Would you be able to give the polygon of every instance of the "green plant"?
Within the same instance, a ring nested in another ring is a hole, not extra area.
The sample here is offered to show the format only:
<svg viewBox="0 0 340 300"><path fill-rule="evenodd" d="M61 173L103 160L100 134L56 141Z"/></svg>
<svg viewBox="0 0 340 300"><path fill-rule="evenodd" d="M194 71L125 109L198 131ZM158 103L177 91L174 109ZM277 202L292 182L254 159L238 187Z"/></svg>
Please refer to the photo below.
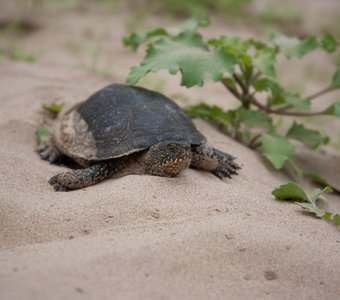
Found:
<svg viewBox="0 0 340 300"><path fill-rule="evenodd" d="M36 131L36 137L37 141L39 144L45 140L46 140L51 137L52 133L52 129L46 124L44 122ZM52 118L56 118L62 109L63 108L63 104L59 104L55 102L46 102L41 104L42 108L47 112L50 113Z"/></svg>
<svg viewBox="0 0 340 300"><path fill-rule="evenodd" d="M124 3L128 6L126 7L138 8L138 11L148 14L153 13L159 13L163 15L175 17L186 17L194 15L200 15L204 14L208 12L212 12L220 14L226 16L226 14L230 18L241 15L247 7L253 0L188 0L184 1L180 0L165 0L161 1L149 0L128 0Z"/></svg>
<svg viewBox="0 0 340 300"><path fill-rule="evenodd" d="M51 130L48 126L44 125L40 127L36 130L36 136L38 143L42 143L41 142L48 139L51 135Z"/></svg>
<svg viewBox="0 0 340 300"><path fill-rule="evenodd" d="M272 193L275 198L279 200L290 201L294 201L294 203L298 205L308 212L314 215L318 218L322 218L328 221L332 222L336 225L340 225L340 214L334 214L330 212L326 211L324 212L318 207L317 202L321 195L325 193L330 193L334 190L328 186L321 190L318 188L314 189L309 195L303 190L302 186L292 182L289 183L281 186L275 189Z"/></svg>
<svg viewBox="0 0 340 300"><path fill-rule="evenodd" d="M46 102L42 104L42 108L48 111L55 117L57 116L63 107L63 105L55 102Z"/></svg>
<svg viewBox="0 0 340 300"><path fill-rule="evenodd" d="M199 27L208 25L210 21L206 19L190 19L178 27L176 31L160 27L139 33L134 33L124 38L123 43L135 51L143 43L148 42L147 53L139 66L132 67L127 80L128 84L134 84L150 72L156 72L162 69L166 69L172 74L181 73L181 84L187 87L202 86L207 78L224 85L229 92L239 101L240 106L233 110L225 111L218 107L203 103L187 108L188 114L193 117L201 117L216 124L222 130L237 140L254 149L259 148L266 159L277 169L282 169L287 162L301 177L302 172L294 161L294 147L290 140L298 140L311 149L315 149L329 141L328 137L316 130L306 128L303 124L292 120L288 130L284 131L279 126L280 122L275 122L275 116L308 117L312 116L329 115L340 117L340 99L322 111L311 111L311 102L326 93L340 88L340 67L337 68L328 86L320 91L308 96L303 96L298 93L285 89L279 82L276 75L276 59L278 55L284 55L287 59L300 58L318 48L332 54L336 51L338 44L334 37L329 33L319 38L311 36L302 40L277 33L273 33L266 44L259 40L225 36L208 40L204 40L203 36L198 31ZM266 97L264 101L258 98L259 94Z"/></svg>
<svg viewBox="0 0 340 300"><path fill-rule="evenodd" d="M4 56L13 61L24 61L30 63L35 63L38 59L37 55L35 54L30 53L26 53L23 49L18 46L14 44L11 44L6 47L0 48L0 56Z"/></svg>

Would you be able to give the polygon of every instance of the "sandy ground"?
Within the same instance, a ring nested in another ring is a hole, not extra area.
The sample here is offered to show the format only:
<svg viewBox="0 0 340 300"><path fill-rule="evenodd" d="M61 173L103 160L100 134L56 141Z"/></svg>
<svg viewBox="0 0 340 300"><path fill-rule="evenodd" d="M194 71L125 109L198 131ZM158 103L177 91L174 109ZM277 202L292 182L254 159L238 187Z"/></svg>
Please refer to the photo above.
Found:
<svg viewBox="0 0 340 300"><path fill-rule="evenodd" d="M34 151L36 146L35 131L42 121L41 103L55 99L65 103L77 102L110 82L123 82L131 66L137 63L143 53L132 55L121 46L120 40L127 29L125 16L119 13L111 17L85 13L37 16L40 30L21 40L27 50L42 53L38 63L13 62L0 57L0 166L0 299L8 300L15 299L338 299L340 294L340 229L302 213L300 207L274 200L270 194L273 188L288 181L288 177L273 171L259 155L221 134L203 121L195 121L198 127L208 138L209 144L237 156L237 160L243 167L239 175L230 180L221 181L209 173L186 169L177 179L132 175L117 179L113 179L85 189L67 193L55 193L47 182L47 178L67 168L48 164L41 160ZM326 164L327 176L336 183L340 181L340 160L339 153L327 148L317 154L302 153L301 163L316 169ZM101 52L107 58L97 64L112 67L112 76L104 78L94 71L76 68L76 63L91 64L89 56L75 48L75 42L86 44L100 36ZM224 96L224 90L209 84L201 89L186 90L178 88L177 78L169 80L164 90L168 95L185 92L190 99L209 99L213 103ZM339 208L339 196L332 196L329 206ZM333 123L334 128L339 128L339 123Z"/></svg>

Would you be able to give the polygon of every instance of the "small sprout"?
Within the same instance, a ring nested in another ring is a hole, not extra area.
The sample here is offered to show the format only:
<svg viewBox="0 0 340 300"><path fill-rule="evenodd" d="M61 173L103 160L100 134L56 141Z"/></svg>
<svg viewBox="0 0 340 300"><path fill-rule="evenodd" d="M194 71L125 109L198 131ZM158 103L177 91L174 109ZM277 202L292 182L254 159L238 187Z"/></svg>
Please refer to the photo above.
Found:
<svg viewBox="0 0 340 300"><path fill-rule="evenodd" d="M314 214L318 218L322 218L327 221L331 221L336 225L340 225L340 216L327 211L322 213L321 209L317 206L317 201L322 194L334 192L330 186L327 186L322 190L318 188L311 190L313 191L309 194L306 193L301 185L291 182L290 183L282 185L274 190L272 191L272 195L279 200L292 201L304 209L308 212Z"/></svg>
<svg viewBox="0 0 340 300"><path fill-rule="evenodd" d="M322 135L319 131L306 128L302 124L298 124L295 120L293 124L287 133L287 137L301 141L304 144L309 148L312 149L316 149L322 144L327 144L329 141L329 137L325 136Z"/></svg>
<svg viewBox="0 0 340 300"><path fill-rule="evenodd" d="M45 125L42 125L44 126L38 128L36 131L36 135L38 143L40 143L47 139L51 137L52 133L50 128Z"/></svg>
<svg viewBox="0 0 340 300"><path fill-rule="evenodd" d="M27 53L21 48L15 45L11 45L5 48L0 48L0 56L4 56L13 61L24 61L30 63L35 63L38 59L36 55L31 53Z"/></svg>
<svg viewBox="0 0 340 300"><path fill-rule="evenodd" d="M51 112L55 117L57 116L63 107L63 105L62 104L58 104L54 102L46 102L42 104L43 109L44 109Z"/></svg>

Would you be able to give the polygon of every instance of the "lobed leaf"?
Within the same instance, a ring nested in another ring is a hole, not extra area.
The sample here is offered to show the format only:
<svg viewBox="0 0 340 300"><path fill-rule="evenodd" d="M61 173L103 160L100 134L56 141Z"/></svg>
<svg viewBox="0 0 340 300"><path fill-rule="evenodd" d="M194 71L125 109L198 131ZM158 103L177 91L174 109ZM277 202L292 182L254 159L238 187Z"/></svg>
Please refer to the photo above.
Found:
<svg viewBox="0 0 340 300"><path fill-rule="evenodd" d="M272 120L270 116L266 113L264 111L245 109L246 108L241 108L235 111L236 115L239 121L244 124L248 127L252 128L253 127L260 127L265 129L269 131L272 127Z"/></svg>
<svg viewBox="0 0 340 300"><path fill-rule="evenodd" d="M266 50L261 50L256 53L256 55L253 60L253 66L258 70L264 74L268 75L275 78L276 74L275 68L274 66L276 58L275 54L272 50L264 49Z"/></svg>
<svg viewBox="0 0 340 300"><path fill-rule="evenodd" d="M198 31L196 30L200 27L206 27L210 24L210 20L208 15L206 15L199 18L195 17L190 18L182 23L182 24L178 26L179 29L183 31Z"/></svg>
<svg viewBox="0 0 340 300"><path fill-rule="evenodd" d="M278 105L283 104L285 103L285 99L284 90L278 83L275 79L269 78L263 78L256 80L253 84L254 89L257 91L270 91L272 96L267 98L268 105Z"/></svg>
<svg viewBox="0 0 340 300"><path fill-rule="evenodd" d="M199 19L194 17L189 19L177 27L172 29L168 28L159 27L153 28L149 30L137 33L133 33L123 38L123 43L126 47L130 47L135 52L140 45L154 37L160 37L164 36L169 37L174 37L179 34L182 30L183 32L187 31L194 32L199 28L197 27L203 27L208 26L210 22L207 16Z"/></svg>
<svg viewBox="0 0 340 300"><path fill-rule="evenodd" d="M274 134L263 134L261 138L262 148L262 152L265 157L271 162L276 169L281 169L284 165L287 160L292 160L293 150L293 146L289 142L287 138Z"/></svg>
<svg viewBox="0 0 340 300"><path fill-rule="evenodd" d="M324 113L328 115L332 115L340 118L340 100L337 100L337 101L327 108L324 112Z"/></svg>
<svg viewBox="0 0 340 300"><path fill-rule="evenodd" d="M297 58L301 58L308 53L315 49L319 46L317 39L314 37L309 37L303 40L301 40L295 37L288 37L278 32L272 34L269 41L279 48L279 49L288 59L296 57Z"/></svg>
<svg viewBox="0 0 340 300"><path fill-rule="evenodd" d="M147 53L140 66L132 68L127 79L127 84L135 84L144 76L150 72L156 72L162 69L167 69L172 74L176 74L179 70L182 75L181 85L188 87L196 85L202 86L206 78L209 77L216 82L222 80L225 72L234 73L234 66L237 62L234 56L220 49L216 49L212 51L208 49L200 34L196 33L185 32L170 40L160 39L149 46Z"/></svg>
<svg viewBox="0 0 340 300"><path fill-rule="evenodd" d="M247 53L247 52L252 46L252 42L249 40L244 40L239 37L231 37L223 36L217 39L209 39L208 44L213 46L216 48L221 48L225 51L231 54L232 54L239 59L241 59L246 65L250 65L251 61L251 59Z"/></svg>
<svg viewBox="0 0 340 300"><path fill-rule="evenodd" d="M223 125L227 126L230 122L232 118L232 113L231 111L227 112L223 111L220 107L216 106L211 106L205 103L201 103L196 105L188 107L185 111L190 117L199 117L205 119L209 121L216 122Z"/></svg>
<svg viewBox="0 0 340 300"><path fill-rule="evenodd" d="M321 38L320 39L319 43L321 48L322 48L328 52L331 53L335 51L337 47L338 44L334 36L329 33L327 33Z"/></svg>
<svg viewBox="0 0 340 300"><path fill-rule="evenodd" d="M322 144L325 144L329 142L329 138L325 136L321 135L322 134L318 131L306 128L305 126L294 121L293 125L291 127L288 131L286 136L289 138L295 139L300 141L306 145L308 147L312 149L315 149Z"/></svg>
<svg viewBox="0 0 340 300"><path fill-rule="evenodd" d="M289 104L298 110L305 111L310 111L311 107L311 100L308 98L301 98L298 94L292 93L285 93L284 97L285 103Z"/></svg>
<svg viewBox="0 0 340 300"><path fill-rule="evenodd" d="M123 43L126 47L130 47L133 51L136 51L141 44L153 37L165 36L169 36L170 34L166 29L159 27L158 28L154 28L150 30L142 32L137 33L133 33L123 38Z"/></svg>

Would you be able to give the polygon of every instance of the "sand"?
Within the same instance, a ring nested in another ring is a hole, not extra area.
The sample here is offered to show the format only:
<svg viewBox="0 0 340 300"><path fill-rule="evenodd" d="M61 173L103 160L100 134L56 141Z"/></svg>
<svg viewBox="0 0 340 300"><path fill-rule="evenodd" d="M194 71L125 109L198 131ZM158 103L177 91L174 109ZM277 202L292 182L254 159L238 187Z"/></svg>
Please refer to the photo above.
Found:
<svg viewBox="0 0 340 300"><path fill-rule="evenodd" d="M91 21L94 26L94 36L109 24L111 19L86 15L65 15L54 21L48 17L37 18L43 27L23 42L29 50L39 49L43 54L38 63L13 62L0 57L0 166L0 299L277 299L338 299L340 294L340 233L339 228L303 213L298 206L274 200L271 194L272 189L290 180L287 176L273 170L261 156L220 133L204 121L195 120L196 125L208 139L209 144L236 156L242 167L239 175L230 180L219 180L211 174L190 169L185 171L177 178L167 178L132 175L117 179L107 180L100 184L80 190L66 193L56 193L47 183L49 177L67 168L41 161L34 151L36 146L35 131L43 119L41 103L55 99L65 103L76 103L110 82L123 82L128 70L142 54L131 55L119 43L124 30L118 26L115 30L103 32L103 37L117 38L117 44L110 49L104 47L104 51L112 51L114 68L112 77L104 78L93 72L76 68L71 63L79 54L65 49L65 36L69 33L68 40L81 36L82 24ZM196 97L217 99L224 91L209 84L202 89L184 90L192 102ZM327 167L334 182L339 182L340 152L331 152L333 158ZM184 91L177 87L177 78L171 80L164 91L169 95ZM326 164L322 151L313 157L314 169ZM329 197L331 207L339 207L339 196ZM309 154L305 153L301 158L307 166ZM123 16L116 16L116 24L122 24Z"/></svg>

